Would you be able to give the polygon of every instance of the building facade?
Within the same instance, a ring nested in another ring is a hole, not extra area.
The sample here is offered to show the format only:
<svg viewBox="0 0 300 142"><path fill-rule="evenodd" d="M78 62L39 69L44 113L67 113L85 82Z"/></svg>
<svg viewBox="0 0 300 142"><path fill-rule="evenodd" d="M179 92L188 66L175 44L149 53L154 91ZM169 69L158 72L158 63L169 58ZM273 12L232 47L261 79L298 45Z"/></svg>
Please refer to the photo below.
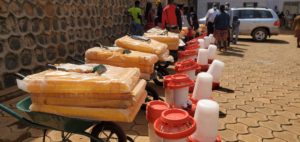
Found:
<svg viewBox="0 0 300 142"><path fill-rule="evenodd" d="M227 2L229 2L231 7L235 8L242 7L264 7L274 9L275 6L277 6L279 11L283 11L284 13L288 13L292 15L295 14L300 14L300 0L198 0L197 3L197 9L198 17L204 17L207 11L212 5L214 3L220 4L224 4Z"/></svg>

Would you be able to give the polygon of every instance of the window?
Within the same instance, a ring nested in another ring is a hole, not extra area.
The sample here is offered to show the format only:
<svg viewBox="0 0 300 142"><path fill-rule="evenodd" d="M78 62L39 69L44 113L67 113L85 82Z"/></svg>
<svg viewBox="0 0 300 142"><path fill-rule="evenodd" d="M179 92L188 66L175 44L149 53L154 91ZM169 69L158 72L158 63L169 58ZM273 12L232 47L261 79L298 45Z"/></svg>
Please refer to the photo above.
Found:
<svg viewBox="0 0 300 142"><path fill-rule="evenodd" d="M243 6L244 4L244 7L257 7L258 6L257 2L244 2Z"/></svg>
<svg viewBox="0 0 300 142"><path fill-rule="evenodd" d="M241 19L248 19L255 18L255 14L254 10L238 10L238 12L236 13L240 20Z"/></svg>
<svg viewBox="0 0 300 142"><path fill-rule="evenodd" d="M208 2L207 5L207 11L213 7L213 4L214 2ZM220 3L219 2L215 2L216 4L219 9Z"/></svg>
<svg viewBox="0 0 300 142"><path fill-rule="evenodd" d="M257 18L273 18L273 16L270 11L262 10L258 10L254 12L256 12L255 16L256 14Z"/></svg>
<svg viewBox="0 0 300 142"><path fill-rule="evenodd" d="M234 11L234 16L238 16L240 20L241 19L246 19L261 18L273 18L273 16L270 11L262 10L238 10Z"/></svg>

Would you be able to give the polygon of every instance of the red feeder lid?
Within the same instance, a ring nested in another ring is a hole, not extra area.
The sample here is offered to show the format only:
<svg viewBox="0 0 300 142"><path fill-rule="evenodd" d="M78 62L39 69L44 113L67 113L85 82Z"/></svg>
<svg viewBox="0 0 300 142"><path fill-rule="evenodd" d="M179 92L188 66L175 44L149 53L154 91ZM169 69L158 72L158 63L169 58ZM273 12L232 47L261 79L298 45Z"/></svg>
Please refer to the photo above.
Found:
<svg viewBox="0 0 300 142"><path fill-rule="evenodd" d="M193 134L196 129L196 124L194 120L191 116L189 116L188 112L185 111L181 109L168 109L170 110L165 110L162 114L162 116L154 122L154 128L157 135L163 138L170 139L180 139L185 138Z"/></svg>
<svg viewBox="0 0 300 142"><path fill-rule="evenodd" d="M181 62L177 62L175 65L175 68L176 72L180 73L188 71L195 70L199 69L199 65L194 61L191 59L187 60Z"/></svg>
<svg viewBox="0 0 300 142"><path fill-rule="evenodd" d="M194 56L198 54L197 50L185 50L183 51L179 51L178 54L178 58L183 58L187 56Z"/></svg>
<svg viewBox="0 0 300 142"><path fill-rule="evenodd" d="M191 86L195 83L187 76L189 75L183 74L176 74L172 75L169 75L164 77L164 87L166 88L173 89L177 89Z"/></svg>
<svg viewBox="0 0 300 142"><path fill-rule="evenodd" d="M167 103L160 101L150 101L152 102L148 102L146 110L146 118L150 123L154 123L156 119L160 117L162 112L165 110L169 109L169 105Z"/></svg>
<svg viewBox="0 0 300 142"><path fill-rule="evenodd" d="M191 45L187 45L185 48L185 50L195 50L199 48L200 48L199 44L189 44Z"/></svg>

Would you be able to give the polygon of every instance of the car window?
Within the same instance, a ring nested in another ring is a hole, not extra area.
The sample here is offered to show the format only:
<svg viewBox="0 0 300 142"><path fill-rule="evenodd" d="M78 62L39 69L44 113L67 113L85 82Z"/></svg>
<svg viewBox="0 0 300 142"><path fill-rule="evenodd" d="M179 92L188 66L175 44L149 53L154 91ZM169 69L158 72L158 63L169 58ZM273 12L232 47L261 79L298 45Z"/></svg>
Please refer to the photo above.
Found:
<svg viewBox="0 0 300 142"><path fill-rule="evenodd" d="M240 20L241 19L246 19L261 18L273 18L273 17L270 11L262 10L235 10L233 13L234 16L238 16Z"/></svg>
<svg viewBox="0 0 300 142"><path fill-rule="evenodd" d="M248 19L255 18L255 12L252 10L238 10L237 13L236 13L240 20L241 19Z"/></svg>
<svg viewBox="0 0 300 142"><path fill-rule="evenodd" d="M270 11L262 10L258 10L254 12L256 12L255 16L256 14L257 18L273 18L273 16Z"/></svg>

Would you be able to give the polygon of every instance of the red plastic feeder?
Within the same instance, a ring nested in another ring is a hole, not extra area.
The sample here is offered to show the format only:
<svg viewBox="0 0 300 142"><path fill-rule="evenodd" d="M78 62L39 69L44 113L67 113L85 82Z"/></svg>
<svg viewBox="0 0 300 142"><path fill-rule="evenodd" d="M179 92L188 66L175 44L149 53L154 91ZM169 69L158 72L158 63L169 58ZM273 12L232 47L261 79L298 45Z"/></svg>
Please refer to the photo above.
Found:
<svg viewBox="0 0 300 142"><path fill-rule="evenodd" d="M190 59L198 55L198 50L185 50L183 51L178 51L178 58L179 60Z"/></svg>
<svg viewBox="0 0 300 142"><path fill-rule="evenodd" d="M195 132L196 128L196 123L194 119L190 116L189 116L188 112L185 111L181 109L171 109L163 111L161 117L154 122L154 128L157 135L164 139L171 140L181 140L186 141L186 139Z"/></svg>
<svg viewBox="0 0 300 142"><path fill-rule="evenodd" d="M221 136L219 135L218 135L215 142L221 142L222 140ZM188 139L188 142L198 142L200 141L193 140L190 136Z"/></svg>
<svg viewBox="0 0 300 142"><path fill-rule="evenodd" d="M190 78L190 79L195 80L196 78L196 69L197 71L200 67L200 65L199 65L194 61L190 59L188 60L187 60L180 62L175 63L175 69L176 73L183 73L187 74Z"/></svg>
<svg viewBox="0 0 300 142"><path fill-rule="evenodd" d="M219 89L220 87L220 83L218 82L213 82L212 89L215 90Z"/></svg>
<svg viewBox="0 0 300 142"><path fill-rule="evenodd" d="M212 64L212 63L214 59L208 59L208 64Z"/></svg>
<svg viewBox="0 0 300 142"><path fill-rule="evenodd" d="M199 64L200 68L196 70L196 74L200 73L201 72L207 72L209 68L209 65L200 65Z"/></svg>
<svg viewBox="0 0 300 142"><path fill-rule="evenodd" d="M152 101L147 104L146 113L146 118L148 122L153 123L154 123L157 118L160 118L162 112L165 110L169 109L171 107L168 104L162 101Z"/></svg>

